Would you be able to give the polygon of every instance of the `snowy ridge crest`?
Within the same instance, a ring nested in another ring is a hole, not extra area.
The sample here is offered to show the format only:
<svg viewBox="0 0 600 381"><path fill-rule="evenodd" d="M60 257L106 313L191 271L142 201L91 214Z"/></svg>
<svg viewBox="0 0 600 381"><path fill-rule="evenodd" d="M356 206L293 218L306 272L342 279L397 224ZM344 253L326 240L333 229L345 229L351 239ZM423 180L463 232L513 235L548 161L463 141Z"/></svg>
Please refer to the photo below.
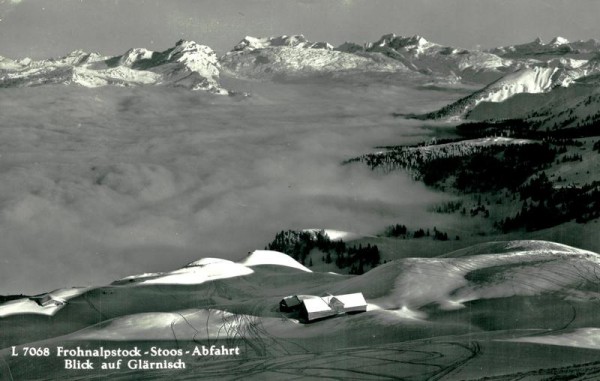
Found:
<svg viewBox="0 0 600 381"><path fill-rule="evenodd" d="M580 63L568 61L563 62L551 61L543 66L526 67L509 74L481 89L435 112L427 114L423 118L427 119L450 118L459 118L466 115L477 106L484 102L501 103L518 94L528 93L530 94L547 93L558 87L566 88L576 82L599 73L600 66L591 60L584 63Z"/></svg>
<svg viewBox="0 0 600 381"><path fill-rule="evenodd" d="M391 33L382 36L377 42L372 43L368 43L364 46L367 50L372 49L379 47L385 47L395 49L399 49L403 48L410 49L414 49L425 48L439 45L429 42L424 38L422 36L416 35L408 37L401 36Z"/></svg>

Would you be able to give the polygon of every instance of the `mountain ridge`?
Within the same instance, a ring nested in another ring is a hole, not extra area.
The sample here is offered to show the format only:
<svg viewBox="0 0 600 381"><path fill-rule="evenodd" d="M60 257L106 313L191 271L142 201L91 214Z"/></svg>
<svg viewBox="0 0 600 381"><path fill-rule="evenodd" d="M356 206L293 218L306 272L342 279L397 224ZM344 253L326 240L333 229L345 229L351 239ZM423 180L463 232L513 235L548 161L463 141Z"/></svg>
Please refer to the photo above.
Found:
<svg viewBox="0 0 600 381"><path fill-rule="evenodd" d="M217 94L229 94L220 84L219 79L222 70L236 77L258 79L304 78L317 75L338 75L358 73L390 73L413 78L432 78L454 83L488 85L500 80L507 81L509 76L522 71L555 68L567 72L566 77L578 78L596 69L592 63L600 53L600 43L594 40L571 42L559 36L546 45L539 39L529 43L482 50L471 50L434 43L419 35L403 36L389 33L372 42L361 44L346 42L336 47L326 41L312 42L302 34L267 37L246 36L228 52L220 57L209 47L192 41L180 40L172 47L163 51L154 51L144 48L133 48L120 55L108 56L76 50L62 57L41 60L0 58L0 87L24 87L48 84L77 84L88 87L107 86L163 85L181 87L193 90L203 90ZM526 86L514 92L527 92Z"/></svg>
<svg viewBox="0 0 600 381"><path fill-rule="evenodd" d="M190 90L202 90L217 94L229 94L219 85L220 65L215 52L207 46L198 44L192 41L180 40L171 48L161 52L156 52L141 48L134 48L119 56L107 57L81 50L76 50L62 57L36 61L25 59L2 65L0 72L0 87L28 87L49 84L76 84L86 87L97 87L110 85L123 86L148 85L162 85L186 88Z"/></svg>

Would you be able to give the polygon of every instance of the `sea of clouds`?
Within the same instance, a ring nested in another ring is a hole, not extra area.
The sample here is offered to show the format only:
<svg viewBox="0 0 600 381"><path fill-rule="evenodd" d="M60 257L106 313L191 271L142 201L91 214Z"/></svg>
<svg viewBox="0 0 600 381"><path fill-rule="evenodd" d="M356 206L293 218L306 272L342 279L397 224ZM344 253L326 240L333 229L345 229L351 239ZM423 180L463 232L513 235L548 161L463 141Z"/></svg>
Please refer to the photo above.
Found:
<svg viewBox="0 0 600 381"><path fill-rule="evenodd" d="M41 292L60 287L104 284L129 274L174 269L202 257L242 258L249 251L262 248L282 229L327 228L372 234L391 223L427 224L432 218L426 207L442 197L401 173L384 176L360 165L340 165L343 160L372 150L377 145L413 143L427 137L431 130L392 116L392 112L433 109L460 96L455 93L412 88L393 81L325 80L290 83L245 82L231 79L224 82L227 87L250 92L252 96L220 96L169 88L110 88L88 89L75 86L61 86L0 90L0 294Z"/></svg>

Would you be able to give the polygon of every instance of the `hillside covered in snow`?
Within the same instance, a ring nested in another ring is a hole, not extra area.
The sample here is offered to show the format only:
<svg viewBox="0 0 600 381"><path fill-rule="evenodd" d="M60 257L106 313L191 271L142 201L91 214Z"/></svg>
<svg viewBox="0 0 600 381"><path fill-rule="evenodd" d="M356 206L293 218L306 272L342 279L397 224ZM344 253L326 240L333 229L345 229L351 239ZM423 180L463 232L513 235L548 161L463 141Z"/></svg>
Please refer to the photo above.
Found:
<svg viewBox="0 0 600 381"><path fill-rule="evenodd" d="M50 379L75 380L90 374L90 368L64 369L64 357L56 354L56 350L94 350L100 342L107 356L117 348L140 351L134 359L125 358L121 367L104 369L101 374L112 381L150 375L182 380L191 375L206 377L263 379L299 371L307 377L340 376L359 371L362 377L402 377L451 379L523 373L571 375L581 371L597 370L597 365L579 363L593 354L584 351L591 346L588 339L576 333L592 330L600 305L596 291L600 262L598 254L555 243L542 241L510 241L478 245L435 258L409 258L390 262L359 276L309 272L284 253L256 251L238 263L212 258L205 258L173 272L150 276L162 282L148 282L150 275L130 277L106 286L69 292L57 291L47 295L63 295L60 306L51 313L33 310L25 304L30 298L18 299L0 304L0 342L1 370L20 380L41 371ZM279 312L279 300L288 295L300 295L304 298L318 298L330 294L363 293L367 303L367 312L340 315L308 323L297 320L292 313ZM507 368L499 364L483 368L476 365L496 359L500 355L519 357L518 366ZM15 356L31 346L49 348L52 353L32 361L23 356ZM95 370L114 359L89 356L79 360L89 360ZM163 369L166 363L184 363L179 369ZM248 270L228 272L230 276L223 277L223 268L233 270L239 266ZM414 363L415 355L428 357L426 362ZM151 369L142 367L144 363L164 364ZM562 359L558 362L548 362L548 357ZM542 352L545 361L536 360ZM322 353L335 353L334 357Z"/></svg>
<svg viewBox="0 0 600 381"><path fill-rule="evenodd" d="M526 67L506 75L483 88L439 110L419 117L423 119L462 118L479 105L486 102L491 103L501 103L520 94L534 94L547 93L558 88L566 88L577 82L584 82L598 74L600 69L596 58L574 66L569 62L563 62L553 66L538 66Z"/></svg>

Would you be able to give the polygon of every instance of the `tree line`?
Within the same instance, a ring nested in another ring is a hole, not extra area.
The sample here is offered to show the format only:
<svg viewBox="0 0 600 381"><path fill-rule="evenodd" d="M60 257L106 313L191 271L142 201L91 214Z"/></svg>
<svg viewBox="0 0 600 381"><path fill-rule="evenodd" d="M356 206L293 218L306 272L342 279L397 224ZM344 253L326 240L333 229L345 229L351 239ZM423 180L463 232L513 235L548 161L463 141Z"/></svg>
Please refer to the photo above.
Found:
<svg viewBox="0 0 600 381"><path fill-rule="evenodd" d="M314 231L302 231L288 230L277 233L273 241L268 244L264 249L278 251L287 254L302 264L310 267L314 265L313 259L311 253L314 249L318 249L322 254L321 261L327 263L334 263L340 269L349 269L349 273L354 274L363 274L367 269L371 269L381 264L381 257L377 245L367 244L364 248L361 244L349 246L342 240L331 240L324 230Z"/></svg>

